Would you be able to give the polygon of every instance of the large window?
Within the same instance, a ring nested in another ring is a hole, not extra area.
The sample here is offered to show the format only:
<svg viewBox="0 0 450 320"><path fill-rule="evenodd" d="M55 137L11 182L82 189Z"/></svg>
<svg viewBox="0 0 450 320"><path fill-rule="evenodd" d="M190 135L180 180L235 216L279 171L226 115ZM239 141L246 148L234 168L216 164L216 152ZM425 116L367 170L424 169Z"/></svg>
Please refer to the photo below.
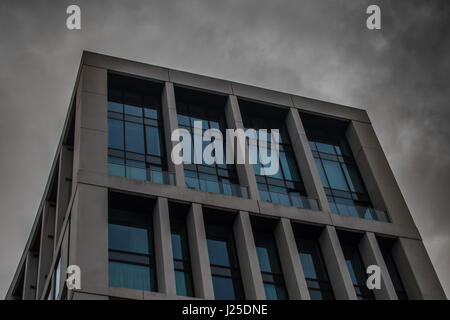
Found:
<svg viewBox="0 0 450 320"><path fill-rule="evenodd" d="M227 127L223 108L226 102L225 97L222 97L204 93L196 92L181 88L176 88L176 93L178 120L178 127L186 129L192 134L192 143L194 140L194 121L201 121L202 125L202 134L209 129L217 129L221 131L223 136L223 145L225 149L226 138L225 131ZM194 189L215 193L219 193L247 198L246 188L240 187L235 167L233 164L226 165L225 159L221 159L223 164L214 163L210 165L205 163L200 156L201 164L195 164L194 161L200 155L196 155L193 148L191 154L191 164L184 164L185 179L187 187ZM204 149L210 142L207 141L202 144L202 155Z"/></svg>
<svg viewBox="0 0 450 320"><path fill-rule="evenodd" d="M257 163L253 165L261 200L286 205L292 205L303 208L310 208L317 209L313 202L306 198L306 193L296 161L288 134L286 130L285 119L286 114L283 109L274 109L267 106L241 100L239 101L241 108L244 125L246 129L254 129L258 132L259 129L268 129L267 140L267 154L270 154L270 146L271 138L269 129L279 129L280 136L279 155L280 164L278 172L272 175L265 175L261 170L265 171L260 160L260 152L258 155Z"/></svg>
<svg viewBox="0 0 450 320"><path fill-rule="evenodd" d="M320 177L327 196L330 207L333 213L344 215L376 220L387 221L386 214L378 210L374 210L354 159L345 137L345 133L348 123L332 119L322 118L306 114L302 114L302 118L309 142Z"/></svg>
<svg viewBox="0 0 450 320"><path fill-rule="evenodd" d="M340 242L349 273L355 290L356 295L359 300L375 300L372 290L368 289L366 283L367 277L366 270L360 254L358 248L358 243L360 239L359 235L355 235L348 233L338 233Z"/></svg>
<svg viewBox="0 0 450 320"><path fill-rule="evenodd" d="M258 257L259 264L263 280L266 297L269 300L284 300L288 299L286 288L274 237L273 232L276 222L266 219L252 218L252 224L254 239Z"/></svg>
<svg viewBox="0 0 450 320"><path fill-rule="evenodd" d="M155 263L154 259L153 242L153 235L151 223L151 215L148 211L153 209L153 204L139 198L121 195L112 192L109 196L109 217L108 232L109 254L109 285L119 287L151 291L156 291Z"/></svg>
<svg viewBox="0 0 450 320"><path fill-rule="evenodd" d="M310 295L311 300L333 300L334 296L322 255L318 239L321 230L315 230L311 228L302 227L298 226L294 226L296 241L300 259Z"/></svg>
<svg viewBox="0 0 450 320"><path fill-rule="evenodd" d="M193 297L194 293L191 264L189 250L186 226L185 223L186 212L188 208L180 204L170 203L169 205L170 215L171 235L175 274L175 278L177 295Z"/></svg>
<svg viewBox="0 0 450 320"><path fill-rule="evenodd" d="M408 297L399 273L394 259L392 255L392 247L396 241L392 239L385 239L377 238L381 252L387 268L396 293L399 300L408 300Z"/></svg>
<svg viewBox="0 0 450 320"><path fill-rule="evenodd" d="M232 227L230 223L231 219L224 219L216 213L217 219L211 218L214 214L213 211L204 210L205 214L205 226L208 251L210 263L215 299L220 300L241 300L245 298L242 283L233 234Z"/></svg>
<svg viewBox="0 0 450 320"><path fill-rule="evenodd" d="M165 152L162 133L162 122L160 108L160 86L141 80L109 74L108 97L108 174L143 180L148 180L159 183L173 184L171 176L166 173L166 166Z"/></svg>

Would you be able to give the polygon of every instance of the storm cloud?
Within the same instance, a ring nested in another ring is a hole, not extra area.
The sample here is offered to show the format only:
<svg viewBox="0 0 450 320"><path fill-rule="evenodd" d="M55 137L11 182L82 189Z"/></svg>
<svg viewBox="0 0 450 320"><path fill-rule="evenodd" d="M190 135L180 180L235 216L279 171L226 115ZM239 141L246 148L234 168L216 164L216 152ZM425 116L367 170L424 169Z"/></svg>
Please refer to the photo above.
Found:
<svg viewBox="0 0 450 320"><path fill-rule="evenodd" d="M237 0L225 1L203 0L163 1L14 1L2 0L0 4L0 225L0 298L6 293L34 220L62 129L82 52L87 50L254 85L366 109L427 248L448 297L450 292L450 215L448 211L450 204L450 105L449 81L450 77L450 3L446 1L427 1L275 0ZM71 3L81 6L82 31L66 30L66 9ZM366 9L372 3L381 7L382 29L373 31L366 29Z"/></svg>

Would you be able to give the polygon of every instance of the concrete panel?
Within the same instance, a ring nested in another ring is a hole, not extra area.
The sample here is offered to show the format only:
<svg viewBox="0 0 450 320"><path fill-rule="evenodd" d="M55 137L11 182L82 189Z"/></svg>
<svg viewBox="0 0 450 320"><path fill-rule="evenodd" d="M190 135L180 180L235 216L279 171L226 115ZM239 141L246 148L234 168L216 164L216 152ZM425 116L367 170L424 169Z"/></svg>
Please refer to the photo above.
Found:
<svg viewBox="0 0 450 320"><path fill-rule="evenodd" d="M326 116L330 116L343 119L348 119L369 123L371 123L365 110L355 108L336 104L334 103L323 101L295 95L291 95L295 107L301 110L319 114Z"/></svg>
<svg viewBox="0 0 450 320"><path fill-rule="evenodd" d="M310 300L310 297L299 255L298 250L290 221L283 217L279 222L274 232L275 239L280 259L282 269L288 293L289 298L293 300Z"/></svg>
<svg viewBox="0 0 450 320"><path fill-rule="evenodd" d="M301 119L298 111L294 108L290 108L288 115L285 121L295 155L296 161L300 171L305 188L309 197L318 200L321 209L324 211L330 212L328 201L317 169L315 163Z"/></svg>
<svg viewBox="0 0 450 320"><path fill-rule="evenodd" d="M73 292L72 300L108 300L108 296L90 293L82 292Z"/></svg>
<svg viewBox="0 0 450 320"><path fill-rule="evenodd" d="M240 184L247 187L250 199L259 200L260 198L259 192L255 176L254 170L252 165L246 161L246 164L236 164L236 168ZM244 127L237 99L235 95L229 95L225 109L225 114L228 126L228 128L233 129L244 129ZM248 145L246 144L246 153L248 156L249 152ZM235 163L236 161L236 153L235 155Z"/></svg>
<svg viewBox="0 0 450 320"><path fill-rule="evenodd" d="M232 93L231 84L229 81L222 80L215 78L204 76L176 70L169 70L169 81L173 83L191 87L198 88L211 91L223 93L230 94Z"/></svg>
<svg viewBox="0 0 450 320"><path fill-rule="evenodd" d="M81 291L101 294L106 294L109 286L108 277L108 190L105 188L83 184L79 184L76 192L71 215L70 248L70 264L78 265L81 270Z"/></svg>
<svg viewBox="0 0 450 320"><path fill-rule="evenodd" d="M83 91L103 95L107 95L107 70L103 68L99 68L87 65L83 65L82 70L80 82L81 80L83 83Z"/></svg>
<svg viewBox="0 0 450 320"><path fill-rule="evenodd" d="M203 215L201 205L193 203L187 217L186 222L192 268L192 273L194 286L195 296L201 298L210 299L214 299L214 293L211 272L207 244Z"/></svg>
<svg viewBox="0 0 450 320"><path fill-rule="evenodd" d="M82 105L80 123L81 127L89 129L102 131L106 133L108 129L107 118L107 96L88 92L82 92L81 99L82 97Z"/></svg>
<svg viewBox="0 0 450 320"><path fill-rule="evenodd" d="M167 155L167 159L169 171L175 175L175 184L179 187L185 188L185 182L183 164L176 165L172 162L171 158L171 154L172 150L176 143L171 141L171 135L174 130L178 129L178 122L176 108L175 96L173 83L169 82L166 82L163 90L162 97L162 113L164 129L164 135Z"/></svg>
<svg viewBox="0 0 450 320"><path fill-rule="evenodd" d="M259 101L266 103L273 104L290 107L294 105L293 104L290 95L286 93L271 90L239 83L232 82L233 94L238 97L249 98L247 99Z"/></svg>
<svg viewBox="0 0 450 320"><path fill-rule="evenodd" d="M446 296L429 257L423 244L420 240L400 238L393 247L392 252L393 257L408 296L410 299L421 300L445 300Z"/></svg>
<svg viewBox="0 0 450 320"><path fill-rule="evenodd" d="M96 172L100 173L107 174L108 171L107 166L108 150L107 145L107 133L100 131L81 128L80 131L80 148L78 156L79 158L79 166L78 170L85 170L91 172Z"/></svg>
<svg viewBox="0 0 450 320"><path fill-rule="evenodd" d="M342 250L335 228L331 226L326 226L319 238L319 241L323 256L335 297L339 300L356 300L357 298L350 276Z"/></svg>
<svg viewBox="0 0 450 320"><path fill-rule="evenodd" d="M358 245L359 250L364 264L366 268L371 265L375 265L380 267L381 275L381 289L374 289L373 292L377 300L398 300L394 287L384 260L376 239L374 233L370 232L366 232L363 237L360 241Z"/></svg>
<svg viewBox="0 0 450 320"><path fill-rule="evenodd" d="M36 300L37 280L38 276L39 254L33 251L29 251L26 258L25 267L24 282L23 293L22 300Z"/></svg>
<svg viewBox="0 0 450 320"><path fill-rule="evenodd" d="M167 198L158 197L154 210L153 215L154 240L155 246L155 255L157 275L158 289L159 292L175 295L176 293L174 266L172 251L171 234L170 227L168 203Z"/></svg>
<svg viewBox="0 0 450 320"><path fill-rule="evenodd" d="M67 209L70 200L72 183L72 173L73 169L72 165L73 157L73 152L67 145L63 145L61 149L59 161L58 185L56 209L55 240L59 239L60 233Z"/></svg>
<svg viewBox="0 0 450 320"><path fill-rule="evenodd" d="M39 262L37 284L37 297L41 297L43 293L44 287L48 277L53 257L54 245L54 240L55 220L56 210L55 205L47 201L44 206L41 234L40 246L39 255Z"/></svg>
<svg viewBox="0 0 450 320"><path fill-rule="evenodd" d="M127 74L135 76L140 76L145 78L154 79L162 81L169 81L168 70L167 68L160 67L138 62L136 62L120 58L84 51L83 54L83 64Z"/></svg>
<svg viewBox="0 0 450 320"><path fill-rule="evenodd" d="M240 211L235 219L233 228L237 254L239 262L243 285L246 299L251 300L264 300L266 299L264 287L255 244L250 220L248 212Z"/></svg>

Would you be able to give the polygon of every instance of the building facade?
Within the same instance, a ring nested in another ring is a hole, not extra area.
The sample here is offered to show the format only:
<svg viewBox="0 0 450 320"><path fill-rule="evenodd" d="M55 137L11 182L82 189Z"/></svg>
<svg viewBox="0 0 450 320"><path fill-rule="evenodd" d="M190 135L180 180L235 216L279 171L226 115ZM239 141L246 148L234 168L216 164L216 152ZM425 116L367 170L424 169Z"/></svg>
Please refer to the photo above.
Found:
<svg viewBox="0 0 450 320"><path fill-rule="evenodd" d="M290 299L389 299L445 299L445 295L418 232L365 111L312 99L84 51L63 132L47 185L30 236L6 297L10 299ZM170 155L172 148L171 133L179 127L193 132L194 121L201 121L203 129L280 129L280 170L274 175L264 175L261 164L173 164ZM367 290L366 267L377 264L381 271L381 290ZM68 290L65 282L68 265L78 265L81 271L81 289Z"/></svg>

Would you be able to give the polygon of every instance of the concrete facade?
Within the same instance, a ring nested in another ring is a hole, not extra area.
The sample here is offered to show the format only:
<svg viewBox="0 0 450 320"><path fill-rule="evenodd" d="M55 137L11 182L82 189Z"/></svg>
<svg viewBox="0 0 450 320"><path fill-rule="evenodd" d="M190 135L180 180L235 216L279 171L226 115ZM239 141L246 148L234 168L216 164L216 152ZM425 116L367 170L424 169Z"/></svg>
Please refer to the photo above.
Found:
<svg viewBox="0 0 450 320"><path fill-rule="evenodd" d="M358 247L365 265L378 264L382 272L382 289L373 293L377 299L398 299L375 237L385 237L395 240L392 254L409 299L446 299L445 295L411 216L365 111L349 107L255 87L84 51L66 121L47 185L30 236L7 295L6 299L49 299L59 286L56 299L187 299L176 294L170 232L169 202L183 202L190 206L186 222L195 298L202 299L215 299L204 225L203 206L235 213L233 231L244 291L247 299L266 299L250 220L250 216L260 216L277 220L274 236L289 297L293 299L306 300L310 298L291 223L322 227L319 242L334 294L337 299L354 300L356 296L336 230L359 233L363 235ZM261 201L252 165L237 165L237 172L240 184L248 189L249 199L188 189L185 185L185 178L182 165L172 165L170 159L170 133L178 127L174 86L181 86L225 96L227 100L224 110L228 128L244 128L238 99L256 101L287 111L286 126L308 197L318 200L320 210L304 209ZM108 126L107 121L108 71L163 83L161 101L164 139L167 150L169 172L174 175L174 186L108 175ZM346 136L374 208L388 212L390 223L337 215L331 212L307 138L299 111L349 121ZM158 292L122 288L109 286L108 273L108 194L110 190L155 199L155 207L147 210L152 216L154 232L156 275ZM65 269L70 265L79 265L82 271L81 289L72 291L64 290ZM62 270L59 285L55 285L58 264ZM52 190L56 190L56 198L52 198Z"/></svg>

